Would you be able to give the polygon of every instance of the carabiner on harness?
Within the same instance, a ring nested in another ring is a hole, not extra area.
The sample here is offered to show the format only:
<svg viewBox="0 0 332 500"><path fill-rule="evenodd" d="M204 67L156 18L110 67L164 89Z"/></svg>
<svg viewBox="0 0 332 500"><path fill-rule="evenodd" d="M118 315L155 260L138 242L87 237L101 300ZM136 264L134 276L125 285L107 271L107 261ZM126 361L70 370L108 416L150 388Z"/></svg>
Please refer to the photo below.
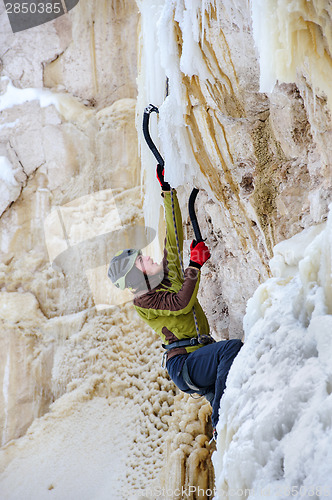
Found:
<svg viewBox="0 0 332 500"><path fill-rule="evenodd" d="M162 356L161 368L166 369L167 353L167 351L165 351Z"/></svg>
<svg viewBox="0 0 332 500"><path fill-rule="evenodd" d="M166 368L167 354L171 349L183 347L190 347L195 346L199 344L197 337L175 341L168 345L162 344L162 347L166 350L163 354L161 367L165 369Z"/></svg>

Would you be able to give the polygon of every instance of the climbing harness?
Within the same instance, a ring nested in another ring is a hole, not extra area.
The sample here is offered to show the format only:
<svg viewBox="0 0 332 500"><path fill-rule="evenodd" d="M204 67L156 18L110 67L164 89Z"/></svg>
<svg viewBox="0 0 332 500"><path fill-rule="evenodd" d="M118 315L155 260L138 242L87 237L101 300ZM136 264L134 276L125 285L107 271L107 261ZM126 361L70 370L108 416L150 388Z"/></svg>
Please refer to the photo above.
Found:
<svg viewBox="0 0 332 500"><path fill-rule="evenodd" d="M161 367L164 369L166 368L167 352L175 348L195 346L199 344L198 338L196 337L192 337L192 338L180 340L170 343L172 344L165 345L167 344L162 344L162 346L165 350L164 354L163 352Z"/></svg>
<svg viewBox="0 0 332 500"><path fill-rule="evenodd" d="M196 337L192 337L194 338L185 339L173 342L172 343L167 345L163 344L162 345L163 348L167 350L170 350L174 348L195 346L199 344L198 338Z"/></svg>
<svg viewBox="0 0 332 500"><path fill-rule="evenodd" d="M150 104L144 109L143 120L143 133L148 146L158 162L159 165L164 166L164 160L155 145L149 133L149 121L151 113L154 112L159 113L158 108L152 104ZM189 200L189 213L195 236L196 241L195 245L200 242L204 241L201 234L195 211L195 201L199 191L197 188L193 188ZM173 192L171 188L171 197L172 213L177 249L180 265L182 276L184 279L184 267L180 247L178 233L175 216L175 209ZM197 336L196 340L198 344L189 344L189 346L201 344L205 345L216 342L210 335L199 334L200 332L196 314L195 307L193 307L193 314ZM163 355L162 366L164 366L168 350L172 348L179 342L173 342L168 346L163 346L166 350Z"/></svg>

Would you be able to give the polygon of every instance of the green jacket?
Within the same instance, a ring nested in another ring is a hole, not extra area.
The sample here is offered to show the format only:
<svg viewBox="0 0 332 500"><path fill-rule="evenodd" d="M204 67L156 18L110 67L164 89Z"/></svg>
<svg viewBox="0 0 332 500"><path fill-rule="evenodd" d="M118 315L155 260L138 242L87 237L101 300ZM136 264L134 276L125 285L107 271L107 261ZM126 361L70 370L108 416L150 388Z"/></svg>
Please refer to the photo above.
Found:
<svg viewBox="0 0 332 500"><path fill-rule="evenodd" d="M143 295L136 296L134 300L134 306L140 317L161 337L164 344L168 344L183 339L197 337L193 311L194 306L200 334L209 335L209 327L207 319L197 299L201 271L194 267L188 267L185 271L183 279L177 247L172 208L171 192L164 192L164 200L166 224L166 235L163 262L164 278L155 288ZM183 231L181 214L175 190L172 189L174 205L174 216L177 229L181 257L183 253ZM183 348L175 348L168 351L168 359L178 354L190 353L201 347L200 345Z"/></svg>

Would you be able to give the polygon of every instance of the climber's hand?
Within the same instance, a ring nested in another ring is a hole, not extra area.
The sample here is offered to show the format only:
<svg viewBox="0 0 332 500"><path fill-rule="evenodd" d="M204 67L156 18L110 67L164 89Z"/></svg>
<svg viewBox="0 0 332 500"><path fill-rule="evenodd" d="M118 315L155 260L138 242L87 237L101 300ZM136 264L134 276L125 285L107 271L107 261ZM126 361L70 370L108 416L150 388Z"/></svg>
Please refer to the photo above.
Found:
<svg viewBox="0 0 332 500"><path fill-rule="evenodd" d="M156 172L157 178L160 184L163 191L170 191L171 188L170 187L169 183L165 182L164 177L164 167L159 164L157 166Z"/></svg>
<svg viewBox="0 0 332 500"><path fill-rule="evenodd" d="M203 264L209 259L211 255L209 250L205 243L202 241L197 243L196 240L193 240L190 247L191 252L190 255L190 266L196 267L200 269Z"/></svg>

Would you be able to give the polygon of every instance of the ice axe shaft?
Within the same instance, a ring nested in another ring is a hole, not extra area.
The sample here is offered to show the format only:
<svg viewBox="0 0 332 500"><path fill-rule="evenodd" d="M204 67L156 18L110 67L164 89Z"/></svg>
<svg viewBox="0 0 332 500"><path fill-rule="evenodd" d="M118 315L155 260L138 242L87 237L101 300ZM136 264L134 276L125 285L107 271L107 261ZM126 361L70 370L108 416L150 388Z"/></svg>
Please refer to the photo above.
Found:
<svg viewBox="0 0 332 500"><path fill-rule="evenodd" d="M153 112L159 113L159 111L157 107L151 104L145 108L143 116L143 131L144 137L148 146L155 157L158 163L162 166L164 166L164 160L160 154L153 141L150 135L149 130L149 124L150 114Z"/></svg>
<svg viewBox="0 0 332 500"><path fill-rule="evenodd" d="M143 131L144 137L148 146L155 157L159 165L164 166L164 160L160 154L153 141L150 135L149 130L149 121L151 113L154 112L159 113L158 108L152 104L150 104L144 109L143 120ZM195 201L199 190L194 187L189 198L189 214L197 243L204 241L201 234L195 211Z"/></svg>
<svg viewBox="0 0 332 500"><path fill-rule="evenodd" d="M193 188L193 189L190 195L188 204L189 214L192 226L194 231L195 237L197 243L204 241L201 234L195 211L195 202L197 195L199 191L197 188Z"/></svg>

